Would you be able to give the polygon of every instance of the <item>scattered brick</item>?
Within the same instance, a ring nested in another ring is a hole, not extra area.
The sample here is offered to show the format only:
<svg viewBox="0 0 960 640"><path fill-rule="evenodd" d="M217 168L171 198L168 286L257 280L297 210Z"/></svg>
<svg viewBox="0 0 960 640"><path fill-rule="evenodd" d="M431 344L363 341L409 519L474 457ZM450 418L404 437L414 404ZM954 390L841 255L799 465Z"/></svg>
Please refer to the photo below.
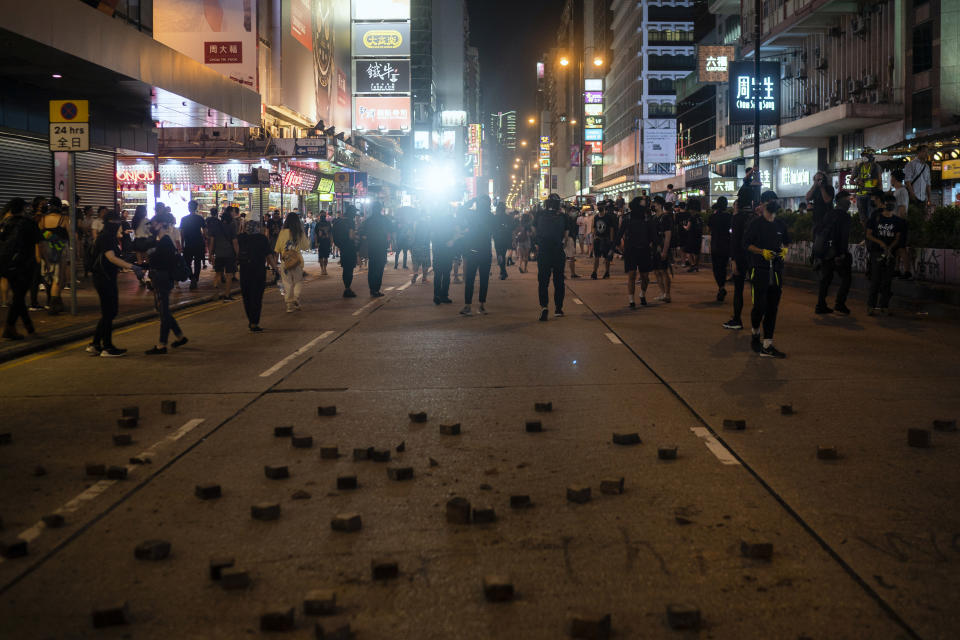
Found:
<svg viewBox="0 0 960 640"><path fill-rule="evenodd" d="M292 447L302 449L308 448L312 448L313 444L313 437L308 435L306 436L292 436L291 441Z"/></svg>
<svg viewBox="0 0 960 640"><path fill-rule="evenodd" d="M693 523L693 521L686 518L682 516L677 515L676 517L675 515L675 522L679 525L688 525Z"/></svg>
<svg viewBox="0 0 960 640"><path fill-rule="evenodd" d="M492 485L485 483L483 483L479 485L479 489L483 491L492 491L493 489Z"/></svg>
<svg viewBox="0 0 960 640"><path fill-rule="evenodd" d="M538 421L527 421L525 424L525 431L528 433L537 433L543 430L541 421L537 420Z"/></svg>
<svg viewBox="0 0 960 640"><path fill-rule="evenodd" d="M312 494L305 490L300 489L296 491L292 494L291 499L296 500L304 500L312 498Z"/></svg>
<svg viewBox="0 0 960 640"><path fill-rule="evenodd" d="M235 559L232 557L221 556L223 557L215 557L210 560L209 567L209 572L211 580L217 581L221 580L222 574L226 569L234 568L235 563Z"/></svg>
<svg viewBox="0 0 960 640"><path fill-rule="evenodd" d="M351 640L353 637L349 623L338 623L334 625L329 625L325 627L320 623L316 623L315 628L315 632L317 640Z"/></svg>
<svg viewBox="0 0 960 640"><path fill-rule="evenodd" d="M286 466L277 466L265 465L264 471L267 478L274 479L284 479L290 477L288 467Z"/></svg>
<svg viewBox="0 0 960 640"><path fill-rule="evenodd" d="M388 478L395 481L404 481L413 479L414 475L414 471L412 467L388 467L387 470Z"/></svg>
<svg viewBox="0 0 960 640"><path fill-rule="evenodd" d="M636 445L641 443L641 439L637 433L614 433L612 438L613 444L624 445Z"/></svg>
<svg viewBox="0 0 960 640"><path fill-rule="evenodd" d="M129 406L121 409L121 417L128 417L139 418L140 414L139 407L137 406Z"/></svg>
<svg viewBox="0 0 960 640"><path fill-rule="evenodd" d="M127 446L132 445L133 441L130 434L120 433L122 434L116 434L112 436L114 446Z"/></svg>
<svg viewBox="0 0 960 640"><path fill-rule="evenodd" d="M792 404L781 405L781 414L785 416L790 416L794 415L794 409Z"/></svg>
<svg viewBox="0 0 960 640"><path fill-rule="evenodd" d="M743 556L748 558L762 560L771 560L773 552L773 543L750 543L745 541L741 541L740 549Z"/></svg>
<svg viewBox="0 0 960 640"><path fill-rule="evenodd" d="M605 494L622 494L624 491L624 484L625 480L622 476L618 478L608 478L601 480L600 491Z"/></svg>
<svg viewBox="0 0 960 640"><path fill-rule="evenodd" d="M85 472L87 476L98 477L106 475L107 470L106 465L102 464L94 463L87 463L85 466Z"/></svg>
<svg viewBox="0 0 960 640"><path fill-rule="evenodd" d="M34 466L33 475L36 477L41 477L46 476L48 472L45 467L41 465Z"/></svg>
<svg viewBox="0 0 960 640"><path fill-rule="evenodd" d="M700 610L692 605L682 604L669 604L667 607L667 618L669 626L675 630L695 629L699 628L701 620Z"/></svg>
<svg viewBox="0 0 960 640"><path fill-rule="evenodd" d="M441 435L445 435L454 436L461 434L461 426L459 422L454 424L446 425L441 424L439 427L439 431Z"/></svg>
<svg viewBox="0 0 960 640"><path fill-rule="evenodd" d="M161 403L161 413L165 415L173 415L177 413L177 405L176 401L172 400L162 400Z"/></svg>
<svg viewBox="0 0 960 640"><path fill-rule="evenodd" d="M221 568L219 581L222 588L226 590L232 590L245 589L249 587L251 583L251 579L248 571L239 569L232 566L228 568L226 567Z"/></svg>
<svg viewBox="0 0 960 640"><path fill-rule="evenodd" d="M92 613L92 623L94 628L102 628L112 626L117 626L130 624L130 620L129 607L127 602L118 603L95 608Z"/></svg>
<svg viewBox="0 0 960 640"><path fill-rule="evenodd" d="M151 458L132 457L128 460L130 464L138 465L149 464L151 463Z"/></svg>
<svg viewBox="0 0 960 640"><path fill-rule="evenodd" d="M566 492L568 501L580 504L590 501L591 497L591 489L587 486L569 486Z"/></svg>
<svg viewBox="0 0 960 640"><path fill-rule="evenodd" d="M472 516L474 524L486 524L496 522L496 516L494 508L489 506L475 507L472 512Z"/></svg>
<svg viewBox="0 0 960 640"><path fill-rule="evenodd" d="M677 457L678 446L673 446L671 447L662 447L658 448L658 458L662 460L675 460Z"/></svg>
<svg viewBox="0 0 960 640"><path fill-rule="evenodd" d="M372 576L373 580L385 580L398 578L399 573L398 564L396 561L386 560L375 560L371 562Z"/></svg>
<svg viewBox="0 0 960 640"><path fill-rule="evenodd" d="M723 419L723 428L730 430L746 430L746 420L740 419Z"/></svg>
<svg viewBox="0 0 960 640"><path fill-rule="evenodd" d="M120 480L127 479L128 475L128 469L124 466L113 465L107 468L106 477L109 479Z"/></svg>
<svg viewBox="0 0 960 640"><path fill-rule="evenodd" d="M410 421L416 423L423 423L427 422L428 417L426 412L418 412L416 413L410 413L409 416Z"/></svg>
<svg viewBox="0 0 960 640"><path fill-rule="evenodd" d="M294 428L292 425L287 425L285 426L280 426L274 427L274 436L279 438L284 437L292 437Z"/></svg>
<svg viewBox="0 0 960 640"><path fill-rule="evenodd" d="M469 501L461 497L454 497L446 503L446 521L453 524L469 524L471 515L471 505Z"/></svg>
<svg viewBox="0 0 960 640"><path fill-rule="evenodd" d="M345 514L337 514L331 521L331 528L336 531L352 532L359 531L362 527L362 519L360 514L354 513L347 513Z"/></svg>
<svg viewBox="0 0 960 640"><path fill-rule="evenodd" d="M405 441L403 441L395 448L396 452L400 453L405 452L406 447L405 445Z"/></svg>
<svg viewBox="0 0 960 640"><path fill-rule="evenodd" d="M284 605L275 605L269 607L260 614L260 631L289 631L294 629L295 625L295 608Z"/></svg>
<svg viewBox="0 0 960 640"><path fill-rule="evenodd" d="M12 559L26 556L28 553L28 542L16 537L0 540L0 556L6 559Z"/></svg>
<svg viewBox="0 0 960 640"><path fill-rule="evenodd" d="M165 559L169 556L171 549L171 543L163 540L148 540L137 545L134 551L135 558L143 560L159 561Z"/></svg>
<svg viewBox="0 0 960 640"><path fill-rule="evenodd" d="M332 405L330 406L318 406L317 412L319 417L331 417L337 415L337 407Z"/></svg>
<svg viewBox="0 0 960 640"><path fill-rule="evenodd" d="M259 503L251 507L251 515L253 519L264 521L270 521L278 519L280 516L280 503Z"/></svg>
<svg viewBox="0 0 960 640"><path fill-rule="evenodd" d="M358 461L367 460L371 458L373 452L373 448L353 448L353 460ZM323 453L321 448L321 458Z"/></svg>
<svg viewBox="0 0 960 640"><path fill-rule="evenodd" d="M135 429L138 425L138 418L132 417L122 417L117 420L118 427L125 429Z"/></svg>
<svg viewBox="0 0 960 640"><path fill-rule="evenodd" d="M318 615L322 616L335 615L338 611L336 603L336 594L334 590L313 590L308 592L304 600L303 605L304 613L308 615Z"/></svg>
<svg viewBox="0 0 960 640"><path fill-rule="evenodd" d="M45 515L41 518L47 528L59 528L65 526L65 519L63 515L55 513Z"/></svg>
<svg viewBox="0 0 960 640"><path fill-rule="evenodd" d="M338 490L352 490L358 488L358 481L356 475L347 475L343 476L338 476L336 485Z"/></svg>
<svg viewBox="0 0 960 640"><path fill-rule="evenodd" d="M201 499L206 500L220 498L222 494L220 485L209 483L205 484L196 485L195 490L195 496Z"/></svg>
<svg viewBox="0 0 960 640"><path fill-rule="evenodd" d="M572 614L569 619L569 629L571 637L589 640L606 640L610 637L611 629L611 614L596 615Z"/></svg>
<svg viewBox="0 0 960 640"><path fill-rule="evenodd" d="M818 446L817 453L817 458L823 460L839 460L839 454L836 447L828 446Z"/></svg>
<svg viewBox="0 0 960 640"><path fill-rule="evenodd" d="M381 450L374 449L371 455L371 459L375 462L389 462L391 459L391 451L389 448Z"/></svg>
<svg viewBox="0 0 960 640"><path fill-rule="evenodd" d="M12 434L7 432L8 433L0 433L0 445L8 445L12 443Z"/></svg>
<svg viewBox="0 0 960 640"><path fill-rule="evenodd" d="M931 431L925 429L911 428L908 431L908 443L910 447L924 448L928 448L932 445L931 435Z"/></svg>
<svg viewBox="0 0 960 640"><path fill-rule="evenodd" d="M529 508L533 506L531 499L529 495L510 495L510 507L514 509Z"/></svg>
<svg viewBox="0 0 960 640"><path fill-rule="evenodd" d="M513 600L514 594L514 587L512 583L507 577L491 575L483 578L483 589L486 600L490 602L507 602Z"/></svg>
<svg viewBox="0 0 960 640"><path fill-rule="evenodd" d="M325 445L320 447L320 455L321 459L339 459L339 451L338 446ZM356 460L356 453L358 450L354 449L354 457Z"/></svg>
<svg viewBox="0 0 960 640"><path fill-rule="evenodd" d="M957 431L957 422L954 418L953 420L933 420L933 426L935 430L945 432L952 432Z"/></svg>
<svg viewBox="0 0 960 640"><path fill-rule="evenodd" d="M429 458L429 463L430 467L434 467L439 466L439 465L438 461L432 458Z"/></svg>
<svg viewBox="0 0 960 640"><path fill-rule="evenodd" d="M547 402L543 403L538 401L534 406L535 412L552 412L553 408L552 402Z"/></svg>

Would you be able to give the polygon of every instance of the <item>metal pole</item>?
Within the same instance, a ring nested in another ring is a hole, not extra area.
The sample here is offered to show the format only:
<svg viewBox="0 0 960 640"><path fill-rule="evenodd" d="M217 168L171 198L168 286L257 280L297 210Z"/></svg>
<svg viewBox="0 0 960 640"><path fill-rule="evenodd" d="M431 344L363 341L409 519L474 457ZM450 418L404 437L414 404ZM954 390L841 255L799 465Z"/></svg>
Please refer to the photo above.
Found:
<svg viewBox="0 0 960 640"><path fill-rule="evenodd" d="M585 100L585 83L584 60L586 53L586 48L581 52L579 69L580 71L580 84L579 88L580 100L579 110L580 118L579 123L580 141L578 154L579 156L579 167L580 179L579 192L576 201L579 207L582 203L584 189L584 160L585 132L585 108L584 104Z"/></svg>
<svg viewBox="0 0 960 640"><path fill-rule="evenodd" d="M755 202L759 202L759 196L762 189L762 181L759 164L760 160L760 103L759 94L761 39L761 22L762 0L755 0L754 5L755 15L754 19L755 65L755 71L752 88L755 109L754 118L754 152Z"/></svg>
<svg viewBox="0 0 960 640"><path fill-rule="evenodd" d="M78 311L76 265L79 254L78 247L77 219L75 181L75 164L74 151L67 154L67 200L70 212L70 222L69 220L71 239L70 266L71 306L71 315L77 315Z"/></svg>

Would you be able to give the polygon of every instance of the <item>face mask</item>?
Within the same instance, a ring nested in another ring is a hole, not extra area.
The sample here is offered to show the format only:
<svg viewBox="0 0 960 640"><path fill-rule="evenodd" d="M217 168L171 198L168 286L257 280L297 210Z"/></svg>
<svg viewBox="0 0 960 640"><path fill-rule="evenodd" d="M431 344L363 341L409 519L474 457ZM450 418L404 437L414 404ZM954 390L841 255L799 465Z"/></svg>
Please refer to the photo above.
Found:
<svg viewBox="0 0 960 640"><path fill-rule="evenodd" d="M886 211L891 211L891 212L895 210L895 205L888 204L884 207Z"/></svg>
<svg viewBox="0 0 960 640"><path fill-rule="evenodd" d="M843 200L838 203L838 207L841 211L846 212L850 209L852 203L848 200Z"/></svg>

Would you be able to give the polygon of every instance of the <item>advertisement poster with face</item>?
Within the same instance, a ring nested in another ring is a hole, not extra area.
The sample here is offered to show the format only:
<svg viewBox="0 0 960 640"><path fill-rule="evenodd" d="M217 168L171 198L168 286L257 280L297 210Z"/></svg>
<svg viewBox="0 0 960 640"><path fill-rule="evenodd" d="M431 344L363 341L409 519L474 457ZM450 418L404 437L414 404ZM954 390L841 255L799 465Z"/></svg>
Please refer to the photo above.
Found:
<svg viewBox="0 0 960 640"><path fill-rule="evenodd" d="M283 0L281 25L282 35L281 79L283 104L315 122L323 119L325 126L335 126L338 131L348 131L352 128L350 26L350 0Z"/></svg>
<svg viewBox="0 0 960 640"><path fill-rule="evenodd" d="M155 0L153 4L154 36L156 40L246 86L257 89L257 49L256 32L257 0Z"/></svg>

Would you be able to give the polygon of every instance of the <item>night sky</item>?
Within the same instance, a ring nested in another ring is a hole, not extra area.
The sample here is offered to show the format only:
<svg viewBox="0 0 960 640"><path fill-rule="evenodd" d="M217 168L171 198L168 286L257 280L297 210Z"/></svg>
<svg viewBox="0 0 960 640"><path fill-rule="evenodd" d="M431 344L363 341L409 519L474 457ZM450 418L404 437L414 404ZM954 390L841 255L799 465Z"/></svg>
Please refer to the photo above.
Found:
<svg viewBox="0 0 960 640"><path fill-rule="evenodd" d="M483 109L485 113L518 109L518 126L535 110L536 62L555 40L564 0L468 0L470 18L471 44L479 49Z"/></svg>

